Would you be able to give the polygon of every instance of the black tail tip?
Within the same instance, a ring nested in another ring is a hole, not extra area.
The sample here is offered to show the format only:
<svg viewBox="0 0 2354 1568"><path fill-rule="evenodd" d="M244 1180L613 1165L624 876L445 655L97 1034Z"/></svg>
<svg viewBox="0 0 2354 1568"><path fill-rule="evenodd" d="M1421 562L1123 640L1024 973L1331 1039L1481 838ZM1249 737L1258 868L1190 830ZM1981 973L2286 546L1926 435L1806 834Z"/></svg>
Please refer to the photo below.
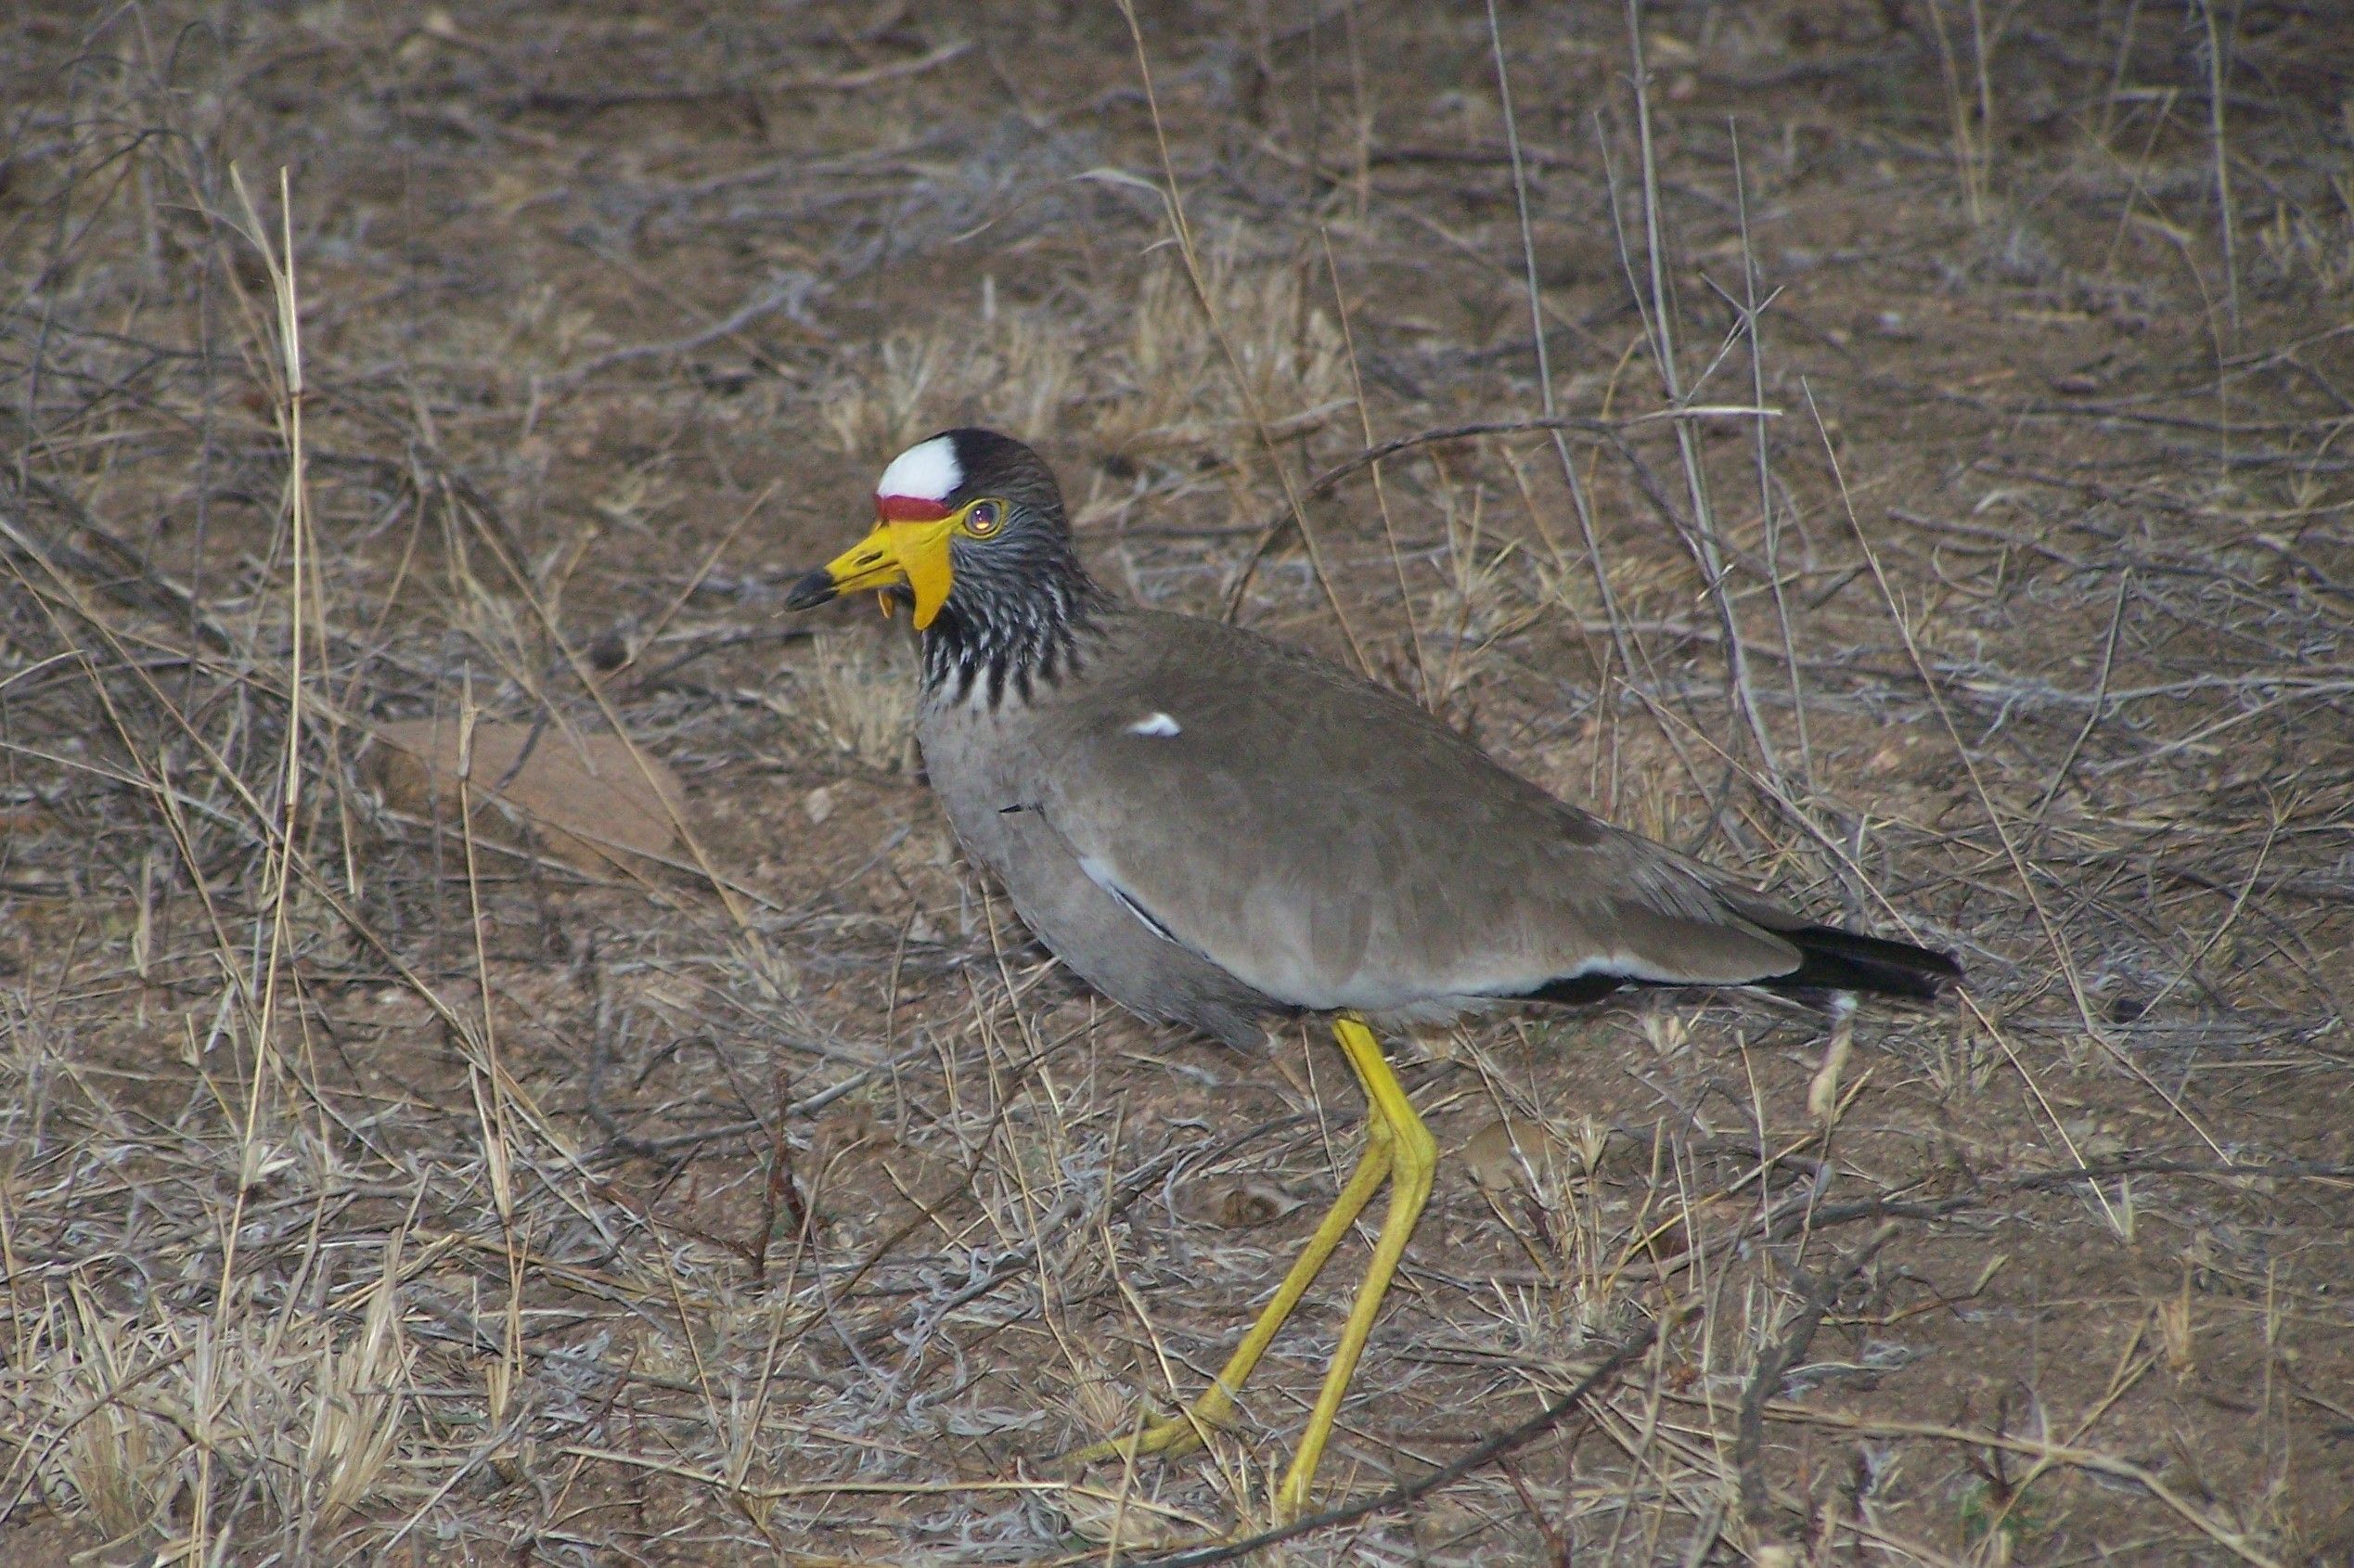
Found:
<svg viewBox="0 0 2354 1568"><path fill-rule="evenodd" d="M1792 993L1841 991L1933 1002L1965 978L1962 964L1949 953L1914 945L1867 936L1829 926L1815 925L1776 933L1798 946L1803 958L1798 969L1767 983L1770 990Z"/></svg>

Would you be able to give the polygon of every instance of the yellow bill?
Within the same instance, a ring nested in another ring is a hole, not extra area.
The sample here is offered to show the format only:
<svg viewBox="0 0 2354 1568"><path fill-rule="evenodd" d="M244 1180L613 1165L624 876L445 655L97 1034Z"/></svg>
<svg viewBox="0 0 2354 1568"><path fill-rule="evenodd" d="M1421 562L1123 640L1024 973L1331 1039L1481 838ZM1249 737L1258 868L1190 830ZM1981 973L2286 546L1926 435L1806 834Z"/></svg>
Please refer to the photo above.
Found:
<svg viewBox="0 0 2354 1568"><path fill-rule="evenodd" d="M871 590L881 593L904 581L913 592L915 625L924 629L936 616L951 589L950 542L957 524L952 517L934 521L882 521L859 543L797 584L787 600L790 609L805 609L843 594ZM887 613L890 599L882 599Z"/></svg>

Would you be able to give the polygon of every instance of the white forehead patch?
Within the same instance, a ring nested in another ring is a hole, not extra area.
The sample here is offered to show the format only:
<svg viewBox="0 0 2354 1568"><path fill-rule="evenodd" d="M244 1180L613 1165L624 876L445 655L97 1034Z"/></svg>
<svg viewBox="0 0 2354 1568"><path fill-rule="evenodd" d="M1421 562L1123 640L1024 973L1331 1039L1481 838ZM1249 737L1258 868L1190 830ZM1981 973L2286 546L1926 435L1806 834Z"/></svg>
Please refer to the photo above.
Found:
<svg viewBox="0 0 2354 1568"><path fill-rule="evenodd" d="M878 496L899 496L943 503L962 485L964 475L951 438L945 435L927 440L903 452L888 465L876 487Z"/></svg>

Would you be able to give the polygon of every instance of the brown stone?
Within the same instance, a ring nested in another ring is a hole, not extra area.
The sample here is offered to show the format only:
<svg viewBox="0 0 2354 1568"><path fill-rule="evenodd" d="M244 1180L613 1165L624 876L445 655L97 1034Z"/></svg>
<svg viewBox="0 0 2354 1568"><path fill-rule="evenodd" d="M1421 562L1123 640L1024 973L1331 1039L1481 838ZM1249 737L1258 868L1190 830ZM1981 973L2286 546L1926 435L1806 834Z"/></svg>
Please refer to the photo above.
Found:
<svg viewBox="0 0 2354 1568"><path fill-rule="evenodd" d="M473 727L469 762L472 824L479 840L511 844L521 841L517 818L521 818L541 848L587 871L629 865L634 856L662 856L676 841L676 822L684 808L684 786L667 766L641 751L636 757L623 737L608 732L582 732L559 725L481 720ZM459 823L459 725L454 717L391 721L377 726L366 765L371 781L393 809L432 820L453 832Z"/></svg>

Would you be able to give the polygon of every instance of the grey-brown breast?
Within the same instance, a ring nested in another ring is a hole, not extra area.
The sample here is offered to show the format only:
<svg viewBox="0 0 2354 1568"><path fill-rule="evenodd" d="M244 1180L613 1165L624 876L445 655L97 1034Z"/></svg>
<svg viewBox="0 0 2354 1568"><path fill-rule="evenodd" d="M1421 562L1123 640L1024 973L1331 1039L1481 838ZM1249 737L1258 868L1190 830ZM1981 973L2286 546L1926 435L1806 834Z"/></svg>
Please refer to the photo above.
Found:
<svg viewBox="0 0 2354 1568"><path fill-rule="evenodd" d="M1233 1037L1232 1015L1255 1004L1441 1017L1474 1000L1524 995L1564 978L1599 973L1700 984L1743 983L1791 972L1798 951L1760 925L1795 925L1796 918L1664 848L1606 826L1506 770L1410 702L1289 649L1217 623L1134 610L1111 616L1077 677L991 714L944 702L926 711L920 732L933 781L969 850L1003 878L1030 927L1074 968L1122 1004Z"/></svg>
<svg viewBox="0 0 2354 1568"><path fill-rule="evenodd" d="M1079 692L1069 685L1038 688L1031 703L1010 700L993 712L941 696L928 702L919 715L918 735L933 788L967 854L1002 883L1023 922L1063 964L1116 1003L1151 1019L1187 1024L1245 1049L1261 1042L1260 1019L1284 1004L1257 993L1197 952L1157 932L1085 872L1074 851L1051 826L1043 809L1050 743L1042 735L1061 728L1056 713ZM1099 644L1087 674L1111 673L1121 649Z"/></svg>

